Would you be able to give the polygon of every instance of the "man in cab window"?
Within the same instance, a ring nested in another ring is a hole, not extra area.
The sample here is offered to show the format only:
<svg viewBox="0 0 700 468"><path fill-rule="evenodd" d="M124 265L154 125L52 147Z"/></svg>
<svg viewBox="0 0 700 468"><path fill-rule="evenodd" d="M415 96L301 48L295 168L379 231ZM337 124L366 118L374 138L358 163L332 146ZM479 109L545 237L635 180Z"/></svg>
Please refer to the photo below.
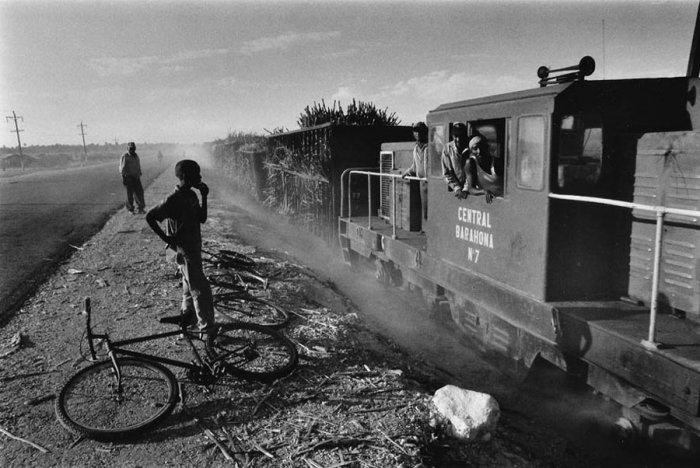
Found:
<svg viewBox="0 0 700 468"><path fill-rule="evenodd" d="M442 153L441 159L443 176L449 192L454 192L455 197L462 199L467 197L469 191L464 191L467 175L465 169L466 163L469 157L469 151L467 145L467 129L464 123L458 122L453 125L453 139L445 147Z"/></svg>
<svg viewBox="0 0 700 468"><path fill-rule="evenodd" d="M487 203L492 203L494 197L499 197L503 195L503 173L504 167L502 158L498 158L491 156L488 143L486 139L480 135L475 135L468 143L469 158L466 164L467 180L462 190L465 194L463 198L466 198L468 193L476 194L484 192Z"/></svg>

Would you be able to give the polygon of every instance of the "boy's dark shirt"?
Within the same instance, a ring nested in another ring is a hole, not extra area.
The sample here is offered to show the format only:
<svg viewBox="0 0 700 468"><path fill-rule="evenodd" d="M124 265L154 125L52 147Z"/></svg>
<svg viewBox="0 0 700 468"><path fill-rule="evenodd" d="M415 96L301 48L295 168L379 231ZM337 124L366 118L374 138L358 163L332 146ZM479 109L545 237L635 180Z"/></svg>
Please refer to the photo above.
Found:
<svg viewBox="0 0 700 468"><path fill-rule="evenodd" d="M156 221L161 222L167 218L166 235L175 237L178 253L199 255L201 251L200 206L198 198L194 191L189 188L178 188L162 202L151 210Z"/></svg>

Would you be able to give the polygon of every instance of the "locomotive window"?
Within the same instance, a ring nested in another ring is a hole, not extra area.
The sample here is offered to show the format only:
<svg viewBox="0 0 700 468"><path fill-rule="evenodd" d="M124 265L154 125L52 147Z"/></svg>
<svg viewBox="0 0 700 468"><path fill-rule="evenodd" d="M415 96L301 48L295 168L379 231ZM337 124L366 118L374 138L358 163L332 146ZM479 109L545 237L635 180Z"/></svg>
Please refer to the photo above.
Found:
<svg viewBox="0 0 700 468"><path fill-rule="evenodd" d="M506 156L505 151L506 129L506 118L475 121L470 121L469 124L471 130L470 135L474 136L479 135L486 140L488 147L488 154L493 158L491 169L498 177L490 182L494 185L488 190L500 197L505 196L505 163ZM487 181L479 181L480 186L484 182L488 183Z"/></svg>
<svg viewBox="0 0 700 468"><path fill-rule="evenodd" d="M543 116L529 116L520 118L518 126L517 153L517 186L525 188L539 190L543 188L544 157L545 143L545 120Z"/></svg>
<svg viewBox="0 0 700 468"><path fill-rule="evenodd" d="M431 126L429 130L429 144L430 174L431 176L442 177L441 154L447 142L447 126L444 124Z"/></svg>
<svg viewBox="0 0 700 468"><path fill-rule="evenodd" d="M601 172L603 148L603 132L601 126L593 119L578 115L576 116L564 116L561 121L559 129L559 147L557 177L557 184L560 192L583 195L594 194Z"/></svg>

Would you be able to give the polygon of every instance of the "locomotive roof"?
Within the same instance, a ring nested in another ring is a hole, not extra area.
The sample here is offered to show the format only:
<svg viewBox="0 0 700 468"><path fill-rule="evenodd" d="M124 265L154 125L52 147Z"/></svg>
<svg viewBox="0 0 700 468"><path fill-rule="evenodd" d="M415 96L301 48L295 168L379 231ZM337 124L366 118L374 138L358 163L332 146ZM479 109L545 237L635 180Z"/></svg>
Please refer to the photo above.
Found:
<svg viewBox="0 0 700 468"><path fill-rule="evenodd" d="M612 80L584 80L552 85L513 92L482 97L443 104L429 112L436 113L461 108L510 102L514 103L520 100L543 98L554 98L568 91L585 93L589 91L595 93L603 89L609 90L614 94L622 94L637 93L648 86L657 86L662 82L679 84L679 80L686 81L687 77L674 77L670 78L647 78Z"/></svg>
<svg viewBox="0 0 700 468"><path fill-rule="evenodd" d="M560 94L559 93L575 83L567 83L519 91L464 100L443 104L429 112L437 112L457 108L475 106L488 103L505 102L516 101L520 99Z"/></svg>

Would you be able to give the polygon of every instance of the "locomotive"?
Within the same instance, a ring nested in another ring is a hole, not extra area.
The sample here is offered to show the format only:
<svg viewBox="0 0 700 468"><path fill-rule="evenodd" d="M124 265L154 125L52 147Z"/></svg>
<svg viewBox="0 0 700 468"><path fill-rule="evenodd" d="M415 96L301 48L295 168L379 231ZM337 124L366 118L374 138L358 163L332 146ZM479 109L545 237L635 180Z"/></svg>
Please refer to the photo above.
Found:
<svg viewBox="0 0 700 468"><path fill-rule="evenodd" d="M343 202L338 224L339 244L347 263L374 261L380 276L422 292L438 313L445 313L457 327L487 351L497 353L516 365L528 368L540 357L583 379L590 387L620 404L621 416L614 429L625 442L641 435L695 451L700 448L700 124L699 79L694 77L606 80L585 79L596 66L588 56L576 66L555 70L539 69L539 86L528 90L444 104L427 113L428 141L426 177L400 177L411 162L412 143L382 145L376 170L347 169L341 177ZM471 134L485 137L490 155L503 162L503 193L490 203L478 192L460 200L448 191L442 172L441 155L457 123L465 124ZM422 219L417 183L427 184L427 218Z"/></svg>

